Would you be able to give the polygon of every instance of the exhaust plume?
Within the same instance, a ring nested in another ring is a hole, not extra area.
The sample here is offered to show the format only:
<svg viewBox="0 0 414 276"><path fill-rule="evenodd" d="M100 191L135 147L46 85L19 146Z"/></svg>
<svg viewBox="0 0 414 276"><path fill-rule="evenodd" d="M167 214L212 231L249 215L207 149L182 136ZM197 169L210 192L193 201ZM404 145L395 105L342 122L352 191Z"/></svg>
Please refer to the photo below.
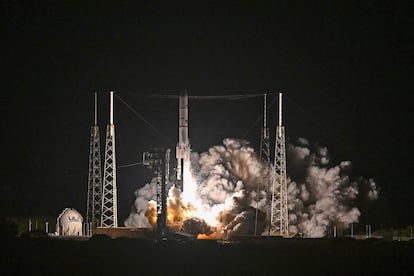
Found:
<svg viewBox="0 0 414 276"><path fill-rule="evenodd" d="M369 185L363 184L367 181L362 179L356 180L352 180L349 174L351 171L351 161L344 161L335 166L330 166L330 158L327 148L316 146L311 148L309 143L306 139L300 138L296 143L287 145L287 158L292 162L290 166L293 172L289 181L288 188L288 202L290 225L290 232L302 233L306 237L322 237L326 235L329 226L337 226L339 229L348 228L351 223L357 222L361 213L355 205L355 200L359 193L361 185L369 186L367 189L367 196L373 199L379 195L374 180L369 180Z"/></svg>
<svg viewBox="0 0 414 276"><path fill-rule="evenodd" d="M173 186L169 190L167 204L167 223L170 228L190 233L202 238L230 238L234 235L254 235L257 211L257 232L265 234L269 226L271 185L269 181L272 172L267 165L260 160L257 154L247 141L234 139L223 139L223 145L215 145L202 154L193 153L191 157L192 168L186 179L186 188L184 194ZM313 146L305 139L301 138L287 146L289 230L292 233L301 233L306 237L322 237L326 235L328 227L347 228L352 222L357 222L361 213L355 205L356 198L362 190L366 197L372 200L378 198L379 192L374 181L362 179L352 180L350 175L351 169L351 161L344 161L334 167L330 163L330 155L326 147ZM155 180L135 192L137 197L130 215L125 222L125 226L148 227L156 225L155 192Z"/></svg>

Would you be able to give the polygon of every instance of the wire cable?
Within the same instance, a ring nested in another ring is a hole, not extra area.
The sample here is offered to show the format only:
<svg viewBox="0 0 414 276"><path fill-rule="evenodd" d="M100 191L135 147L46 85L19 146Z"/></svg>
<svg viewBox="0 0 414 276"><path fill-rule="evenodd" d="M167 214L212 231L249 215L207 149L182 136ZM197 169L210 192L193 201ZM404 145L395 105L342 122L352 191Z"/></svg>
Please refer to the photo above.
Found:
<svg viewBox="0 0 414 276"><path fill-rule="evenodd" d="M134 166L143 165L143 162L138 162L136 163L132 163L124 165L118 166L117 165L118 170L120 168L125 168Z"/></svg>
<svg viewBox="0 0 414 276"><path fill-rule="evenodd" d="M260 97L264 95L266 93L257 93L253 94L251 93L249 94L239 94L217 95L188 95L189 100L190 99L199 100L238 100L250 98ZM150 98L165 99L173 99L175 100L179 99L180 95L176 94L172 95L164 94L157 94L133 93L129 93L131 94ZM274 95L278 93L276 93L267 93L267 95Z"/></svg>
<svg viewBox="0 0 414 276"><path fill-rule="evenodd" d="M246 138L249 133L254 130L255 127L259 124L263 117L263 114L261 114L245 132L242 136L242 138ZM276 100L277 98L275 97L272 102L271 102L267 108L268 109L273 106L276 102Z"/></svg>
<svg viewBox="0 0 414 276"><path fill-rule="evenodd" d="M171 144L173 144L173 143L168 137L164 135L152 124L148 121L140 114L133 108L127 103L119 96L116 94L115 94L118 99L134 114L146 124L153 130L163 139L167 142Z"/></svg>

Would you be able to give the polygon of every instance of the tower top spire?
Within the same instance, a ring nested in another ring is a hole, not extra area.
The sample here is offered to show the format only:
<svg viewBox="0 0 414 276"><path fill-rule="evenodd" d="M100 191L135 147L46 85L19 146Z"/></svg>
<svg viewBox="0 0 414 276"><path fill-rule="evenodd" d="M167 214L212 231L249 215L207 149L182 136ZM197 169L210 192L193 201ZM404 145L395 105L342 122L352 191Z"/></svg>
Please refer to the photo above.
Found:
<svg viewBox="0 0 414 276"><path fill-rule="evenodd" d="M267 95L265 92L264 97L264 122L263 122L264 124L264 128L268 127L267 126Z"/></svg>
<svg viewBox="0 0 414 276"><path fill-rule="evenodd" d="M283 126L282 125L282 93L279 93L279 127Z"/></svg>
<svg viewBox="0 0 414 276"><path fill-rule="evenodd" d="M95 92L94 95L94 126L97 126L97 92Z"/></svg>

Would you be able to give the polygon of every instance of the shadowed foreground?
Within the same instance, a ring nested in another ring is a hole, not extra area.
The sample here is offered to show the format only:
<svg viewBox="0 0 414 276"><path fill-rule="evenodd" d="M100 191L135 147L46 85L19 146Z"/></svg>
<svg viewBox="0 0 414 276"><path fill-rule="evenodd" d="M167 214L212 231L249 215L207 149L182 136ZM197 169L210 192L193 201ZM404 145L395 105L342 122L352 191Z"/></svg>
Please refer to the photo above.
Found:
<svg viewBox="0 0 414 276"><path fill-rule="evenodd" d="M2 241L1 252L1 275L52 275L77 275L82 274L131 275L233 275L237 273L245 275L334 275L408 275L414 271L414 242L393 242L378 240L369 240L361 241L346 239L279 239L247 241L228 243L212 241L191 241L187 242L169 241L155 242L144 240L122 238L114 239L104 236L96 236L91 239L82 241L45 238L19 238Z"/></svg>

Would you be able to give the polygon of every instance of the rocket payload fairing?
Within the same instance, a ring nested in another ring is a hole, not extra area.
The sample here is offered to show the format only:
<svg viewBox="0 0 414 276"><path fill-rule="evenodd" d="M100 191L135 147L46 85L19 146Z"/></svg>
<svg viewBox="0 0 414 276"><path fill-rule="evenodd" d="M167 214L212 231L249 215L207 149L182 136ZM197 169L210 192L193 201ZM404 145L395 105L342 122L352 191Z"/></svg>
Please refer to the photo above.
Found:
<svg viewBox="0 0 414 276"><path fill-rule="evenodd" d="M190 173L190 154L191 150L188 135L188 97L187 92L180 94L179 101L179 140L176 148L177 168L176 172L177 174L177 178L176 187L182 191L183 191L184 187L184 179L189 179L185 176Z"/></svg>

